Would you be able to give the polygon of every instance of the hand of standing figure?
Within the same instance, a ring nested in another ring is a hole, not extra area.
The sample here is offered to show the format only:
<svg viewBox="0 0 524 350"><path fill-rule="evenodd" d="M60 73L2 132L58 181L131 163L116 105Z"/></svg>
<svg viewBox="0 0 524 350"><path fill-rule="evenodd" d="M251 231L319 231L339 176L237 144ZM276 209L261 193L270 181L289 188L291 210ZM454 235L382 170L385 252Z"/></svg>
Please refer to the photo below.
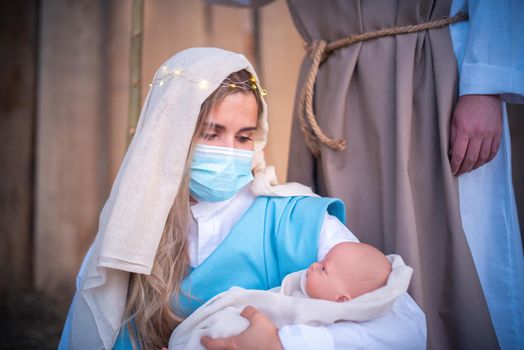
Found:
<svg viewBox="0 0 524 350"><path fill-rule="evenodd" d="M501 139L502 127L502 109L501 100L499 95L464 95L459 98L452 117L450 135L450 162L452 173L457 176L475 169L485 164L494 158L499 148Z"/></svg>
<svg viewBox="0 0 524 350"><path fill-rule="evenodd" d="M278 330L272 322L262 313L252 306L247 306L240 314L250 321L250 326L244 331L236 336L232 336L227 338L215 339L205 336L201 338L201 344L208 350L230 350L234 349L251 350L279 350L283 349L278 336Z"/></svg>

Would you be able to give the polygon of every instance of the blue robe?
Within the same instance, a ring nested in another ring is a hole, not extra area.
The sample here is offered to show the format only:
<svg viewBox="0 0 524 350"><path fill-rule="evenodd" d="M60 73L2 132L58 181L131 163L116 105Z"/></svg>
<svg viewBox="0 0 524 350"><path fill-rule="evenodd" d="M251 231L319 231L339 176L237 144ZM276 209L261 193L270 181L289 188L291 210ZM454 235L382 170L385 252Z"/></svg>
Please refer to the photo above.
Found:
<svg viewBox="0 0 524 350"><path fill-rule="evenodd" d="M228 236L204 262L192 270L182 283L182 292L173 301L175 310L183 316L187 316L208 300L233 286L239 286L244 288L265 290L278 286L287 274L306 268L317 259L319 235L326 212L345 222L345 208L341 201L329 198L305 197L258 197L234 227ZM132 349L127 330L124 326L113 349Z"/></svg>

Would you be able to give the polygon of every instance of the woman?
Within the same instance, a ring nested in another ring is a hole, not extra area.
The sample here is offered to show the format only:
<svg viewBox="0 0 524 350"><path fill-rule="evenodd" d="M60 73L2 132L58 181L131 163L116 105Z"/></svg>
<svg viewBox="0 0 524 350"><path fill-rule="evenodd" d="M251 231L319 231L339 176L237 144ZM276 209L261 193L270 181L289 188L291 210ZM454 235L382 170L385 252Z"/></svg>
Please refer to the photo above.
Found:
<svg viewBox="0 0 524 350"><path fill-rule="evenodd" d="M99 231L79 273L77 288L63 332L60 348L131 348L134 343L145 349L166 346L171 332L184 317L210 298L234 285L246 288L268 289L279 284L287 273L301 269L323 256L335 244L356 239L337 218L344 220L344 207L340 201L316 197L308 188L298 184L277 185L273 168L265 166L263 151L267 130L267 112L254 69L242 55L213 48L196 48L180 52L167 61L156 73L135 134L100 217ZM327 327L308 327L318 334L317 346L347 348L353 345L374 348L419 348L425 346L425 322L423 314L410 297L406 295L395 304L392 312L381 318L358 324L346 322ZM276 330L266 326L260 334L249 329L234 340L267 348L274 346L293 347L301 340L293 333L300 325ZM226 340L206 340L207 348L229 348Z"/></svg>

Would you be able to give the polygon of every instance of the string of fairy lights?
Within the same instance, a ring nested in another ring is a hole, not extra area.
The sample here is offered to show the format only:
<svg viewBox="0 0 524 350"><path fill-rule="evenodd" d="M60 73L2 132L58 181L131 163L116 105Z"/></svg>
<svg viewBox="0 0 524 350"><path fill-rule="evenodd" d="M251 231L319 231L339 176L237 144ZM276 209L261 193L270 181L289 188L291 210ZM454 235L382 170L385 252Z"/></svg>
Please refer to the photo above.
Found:
<svg viewBox="0 0 524 350"><path fill-rule="evenodd" d="M210 86L210 80L202 79L196 76L189 71L176 68L171 70L166 65L162 66L160 71L149 86L150 87L157 85L161 87L164 85L167 78L184 78L198 85L199 88L205 90ZM237 88L245 90L255 90L259 89L261 96L267 96L267 90L259 88L256 78L252 76L249 79L241 81L234 81L228 78L221 82L221 86L226 86L233 89Z"/></svg>

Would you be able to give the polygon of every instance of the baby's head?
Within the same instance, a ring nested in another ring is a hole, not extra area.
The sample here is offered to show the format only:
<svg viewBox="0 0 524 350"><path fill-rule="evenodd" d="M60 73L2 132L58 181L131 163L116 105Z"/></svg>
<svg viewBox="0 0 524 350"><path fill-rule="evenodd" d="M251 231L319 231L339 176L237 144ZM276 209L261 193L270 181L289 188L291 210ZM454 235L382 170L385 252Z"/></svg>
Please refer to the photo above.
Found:
<svg viewBox="0 0 524 350"><path fill-rule="evenodd" d="M345 242L336 245L328 252L322 261L313 263L307 270L306 285L305 284L307 294L312 298L343 302L349 300L376 289L385 285L391 270L391 266L385 255L375 248L367 244L362 243Z"/></svg>

